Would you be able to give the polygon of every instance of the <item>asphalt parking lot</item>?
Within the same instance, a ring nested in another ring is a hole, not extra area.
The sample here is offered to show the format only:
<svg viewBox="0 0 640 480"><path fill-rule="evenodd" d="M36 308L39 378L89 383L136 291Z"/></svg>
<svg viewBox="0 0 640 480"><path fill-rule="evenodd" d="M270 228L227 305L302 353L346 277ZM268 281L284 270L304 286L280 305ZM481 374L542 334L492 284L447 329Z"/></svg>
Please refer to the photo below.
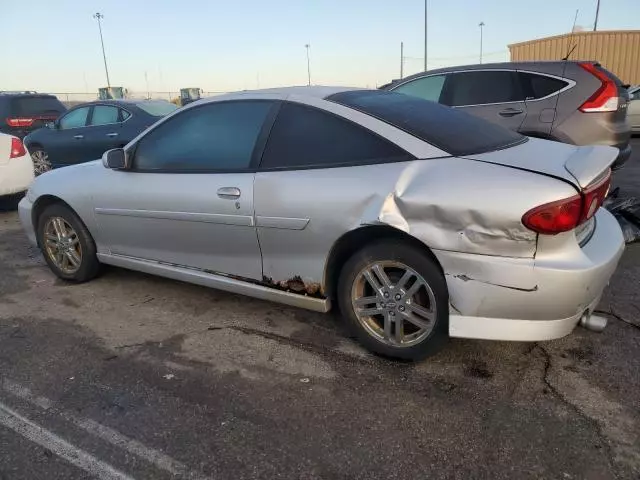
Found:
<svg viewBox="0 0 640 480"><path fill-rule="evenodd" d="M15 212L0 212L0 479L117 478L155 479L174 478L356 479L471 478L632 479L640 477L640 243L629 246L598 310L611 319L602 335L580 329L562 340L533 344L455 340L434 357L420 363L396 363L367 354L344 334L339 319L119 269L108 269L101 278L88 284L70 285L56 279L24 237ZM640 139L634 139L634 157L615 180L624 194L640 195Z"/></svg>

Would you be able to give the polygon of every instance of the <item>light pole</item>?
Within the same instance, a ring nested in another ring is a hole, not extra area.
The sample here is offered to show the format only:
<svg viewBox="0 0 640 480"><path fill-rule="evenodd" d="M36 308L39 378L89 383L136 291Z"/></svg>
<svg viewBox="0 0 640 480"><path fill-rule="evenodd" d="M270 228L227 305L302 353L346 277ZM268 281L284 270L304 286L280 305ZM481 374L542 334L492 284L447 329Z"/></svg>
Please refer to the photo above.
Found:
<svg viewBox="0 0 640 480"><path fill-rule="evenodd" d="M482 64L483 54L483 28L485 25L485 23L481 21L479 24L480 30L480 52L479 63Z"/></svg>
<svg viewBox="0 0 640 480"><path fill-rule="evenodd" d="M309 54L310 44L305 44L307 60L308 80L308 86L312 85L311 84L310 65L310 58Z"/></svg>
<svg viewBox="0 0 640 480"><path fill-rule="evenodd" d="M427 4L427 0L425 0L424 11L425 15L424 24L424 70L426 71L428 70L427 65L427 56L428 58L427 51L427 21L428 15Z"/></svg>
<svg viewBox="0 0 640 480"><path fill-rule="evenodd" d="M596 12L595 16L595 20L593 29L594 33L597 29L598 20L600 7L600 0L597 0Z"/></svg>
<svg viewBox="0 0 640 480"><path fill-rule="evenodd" d="M98 12L92 16L94 17L92 18L96 18L98 22L100 37L102 49L103 57L108 88L110 88L110 83L108 71L105 51L101 27L101 20L105 16Z"/></svg>

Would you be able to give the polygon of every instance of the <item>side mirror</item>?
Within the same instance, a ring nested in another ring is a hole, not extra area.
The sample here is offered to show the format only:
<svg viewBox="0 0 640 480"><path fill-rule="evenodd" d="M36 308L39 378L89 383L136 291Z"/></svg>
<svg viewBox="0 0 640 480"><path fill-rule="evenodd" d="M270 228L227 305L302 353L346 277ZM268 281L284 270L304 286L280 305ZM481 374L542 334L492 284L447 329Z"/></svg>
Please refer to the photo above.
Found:
<svg viewBox="0 0 640 480"><path fill-rule="evenodd" d="M126 169L126 158L127 156L123 148L117 148L106 151L102 156L103 167L116 170Z"/></svg>

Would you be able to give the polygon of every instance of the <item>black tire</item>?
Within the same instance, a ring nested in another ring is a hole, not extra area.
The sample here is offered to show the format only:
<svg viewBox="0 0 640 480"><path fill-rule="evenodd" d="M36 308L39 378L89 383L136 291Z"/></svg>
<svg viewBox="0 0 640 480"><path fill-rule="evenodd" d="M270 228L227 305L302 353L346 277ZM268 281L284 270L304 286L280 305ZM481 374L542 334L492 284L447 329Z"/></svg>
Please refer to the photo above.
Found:
<svg viewBox="0 0 640 480"><path fill-rule="evenodd" d="M341 271L338 283L337 298L341 313L349 329L367 349L384 356L409 360L419 360L436 353L448 338L449 310L448 290L445 279L438 265L428 252L403 241L391 240L384 240L367 245L353 255L345 264ZM422 277L432 292L436 305L435 319L429 333L416 343L409 346L393 346L386 343L367 330L358 319L352 301L352 290L363 269L375 262L393 262L402 264L413 270Z"/></svg>
<svg viewBox="0 0 640 480"><path fill-rule="evenodd" d="M65 205L58 203L46 207L43 212L39 215L37 223L37 240L46 262L54 273L60 278L69 281L79 283L88 281L96 277L100 272L100 264L96 255L96 248L95 243L91 235L82 221L75 212ZM56 217L62 218L75 232L79 241L81 250L80 263L76 270L72 272L66 272L61 269L51 257L46 246L45 235L45 228L49 220Z"/></svg>

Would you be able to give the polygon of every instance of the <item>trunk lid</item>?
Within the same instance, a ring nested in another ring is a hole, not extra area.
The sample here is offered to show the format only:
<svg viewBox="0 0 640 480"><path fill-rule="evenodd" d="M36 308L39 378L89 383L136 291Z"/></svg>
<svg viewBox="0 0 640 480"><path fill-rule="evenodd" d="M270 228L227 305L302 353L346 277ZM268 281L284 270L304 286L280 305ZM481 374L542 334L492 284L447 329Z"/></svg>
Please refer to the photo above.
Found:
<svg viewBox="0 0 640 480"><path fill-rule="evenodd" d="M606 146L576 146L545 140L531 138L526 142L510 148L481 154L465 156L464 158L520 169L558 178L571 183L578 190L582 190L602 176L616 159L619 152L617 148Z"/></svg>

